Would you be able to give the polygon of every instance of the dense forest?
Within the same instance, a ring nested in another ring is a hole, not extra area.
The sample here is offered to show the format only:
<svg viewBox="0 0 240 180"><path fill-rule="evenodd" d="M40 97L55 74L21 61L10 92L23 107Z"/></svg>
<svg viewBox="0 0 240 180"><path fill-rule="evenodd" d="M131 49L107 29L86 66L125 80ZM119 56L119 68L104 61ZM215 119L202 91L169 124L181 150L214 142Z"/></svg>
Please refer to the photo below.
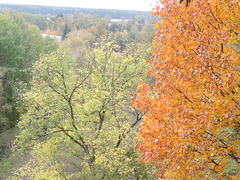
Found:
<svg viewBox="0 0 240 180"><path fill-rule="evenodd" d="M128 11L15 5L0 5L0 179L50 179L69 179L182 179L239 179L240 155L240 50L240 25L240 3L233 0L193 0L162 0L149 15L145 12Z"/></svg>

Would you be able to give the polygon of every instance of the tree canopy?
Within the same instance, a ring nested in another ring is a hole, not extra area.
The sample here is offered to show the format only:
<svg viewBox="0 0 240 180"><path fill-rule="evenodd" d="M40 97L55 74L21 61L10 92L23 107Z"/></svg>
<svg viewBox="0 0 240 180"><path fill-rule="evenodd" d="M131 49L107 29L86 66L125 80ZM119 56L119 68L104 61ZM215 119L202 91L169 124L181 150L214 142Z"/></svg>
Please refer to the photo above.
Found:
<svg viewBox="0 0 240 180"><path fill-rule="evenodd" d="M149 67L148 74L155 79L153 86L143 82L139 84L138 89L139 92L133 100L133 106L138 106L144 114L143 120L138 135L139 140L136 142L136 146L141 154L140 160L144 162L150 162L156 166L159 170L156 176L174 179L201 178L239 178L239 173L240 143L239 136L240 124L239 120L240 112L240 74L239 70L240 62L240 57L238 48L239 44L240 25L240 7L238 1L230 0L199 0L187 1L187 5L174 0L161 0L161 7L159 4L152 13L156 16L160 16L162 20L154 25L158 29L153 43L152 56L148 61Z"/></svg>
<svg viewBox="0 0 240 180"><path fill-rule="evenodd" d="M26 114L22 115L21 121L18 124L20 130L20 134L16 142L17 147L21 147L21 150L30 150L33 157L27 164L15 173L15 178L20 178L27 177L31 179L39 179L43 178L56 179L96 178L111 179L115 178L120 179L132 179L142 177L150 177L150 174L146 171L146 167L142 163L138 164L135 160L137 156L133 147L136 130L135 126L141 121L141 113L136 109L131 106L130 98L130 94L134 89L135 83L139 77L144 78L145 59L148 55L146 48L139 44L138 46L134 45L127 47L135 50L130 53L126 51L119 53L114 52L119 48L111 39L106 39L92 49L86 46L81 46L81 50L78 57L74 58L70 55L69 50L60 49L52 54L41 57L35 64L32 71L33 77L31 90L22 95L28 110Z"/></svg>
<svg viewBox="0 0 240 180"><path fill-rule="evenodd" d="M43 39L41 36L38 28L34 26L29 26L25 23L24 19L15 12L11 12L4 14L0 14L0 69L1 67L0 79L0 131L7 128L14 126L16 124L16 120L19 119L20 115L19 110L18 111L19 106L17 102L19 97L19 93L22 89L22 86L30 81L31 77L29 69L35 61L35 59L39 57L41 53L45 53L49 52L55 48L54 41L47 39Z"/></svg>
<svg viewBox="0 0 240 180"><path fill-rule="evenodd" d="M17 84L15 83L22 81L26 83L30 78L27 71L23 72L24 69L31 66L32 63L37 55L34 51L34 44L32 43L30 30L25 23L23 19L16 14L6 14L4 15L0 14L0 65L1 69L0 96L0 113L1 125L0 130L1 130L7 127L15 125L16 121L19 117L19 114L17 110L16 103L17 94L16 89Z"/></svg>

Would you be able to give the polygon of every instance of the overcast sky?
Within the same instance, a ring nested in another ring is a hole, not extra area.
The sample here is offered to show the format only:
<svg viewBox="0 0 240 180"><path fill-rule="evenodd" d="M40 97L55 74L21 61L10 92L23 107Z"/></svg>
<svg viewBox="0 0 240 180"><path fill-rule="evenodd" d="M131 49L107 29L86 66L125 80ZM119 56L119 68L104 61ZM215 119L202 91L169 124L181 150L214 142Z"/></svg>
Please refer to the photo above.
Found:
<svg viewBox="0 0 240 180"><path fill-rule="evenodd" d="M20 4L39 5L57 6L70 7L77 7L92 8L111 9L117 9L132 10L147 11L151 11L154 6L157 2L159 0L0 0L0 3L7 4Z"/></svg>

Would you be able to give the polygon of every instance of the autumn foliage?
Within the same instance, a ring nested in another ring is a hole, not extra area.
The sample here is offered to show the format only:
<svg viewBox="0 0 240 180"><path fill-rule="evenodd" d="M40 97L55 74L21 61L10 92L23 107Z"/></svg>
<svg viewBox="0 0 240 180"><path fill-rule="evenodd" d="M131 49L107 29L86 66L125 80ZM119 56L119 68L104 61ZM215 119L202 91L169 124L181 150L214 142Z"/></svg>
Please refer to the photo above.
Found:
<svg viewBox="0 0 240 180"><path fill-rule="evenodd" d="M155 40L153 41L152 56L148 62L149 66L148 75L154 78L154 86L143 82L138 87L139 94L132 100L133 106L138 106L145 115L138 134L139 139L135 144L141 154L141 160L145 162L150 162L156 166L159 170L157 176L164 178L164 177L172 179L207 178L213 177L218 179L227 178L239 179L240 151L240 142L239 138L240 124L239 120L240 114L240 57L238 48L240 39L239 35L240 31L240 2L233 0L193 0L187 5L175 0L160 0L161 5L156 6L153 15L161 17L161 22L157 22L155 26L157 29Z"/></svg>

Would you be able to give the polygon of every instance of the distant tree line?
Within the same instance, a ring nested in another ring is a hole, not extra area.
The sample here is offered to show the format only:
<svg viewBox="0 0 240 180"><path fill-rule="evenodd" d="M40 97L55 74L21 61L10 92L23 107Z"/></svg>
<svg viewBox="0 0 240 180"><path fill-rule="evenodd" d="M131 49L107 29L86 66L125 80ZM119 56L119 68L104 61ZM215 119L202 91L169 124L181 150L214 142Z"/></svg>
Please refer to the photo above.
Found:
<svg viewBox="0 0 240 180"><path fill-rule="evenodd" d="M132 18L137 15L140 15L144 17L145 19L149 17L150 16L149 12L145 11L124 10L102 9L93 9L85 8L65 7L52 7L48 6L32 5L22 5L4 4L0 4L0 10L7 9L11 10L15 10L19 12L25 12L33 14L41 14L45 15L50 14L54 15L63 13L64 14L72 14L77 13L77 14L81 12L86 14L97 15L101 17L104 17L106 14L111 16L112 18L116 19L120 19L122 16L128 19L131 18Z"/></svg>
<svg viewBox="0 0 240 180"><path fill-rule="evenodd" d="M84 32L84 39L89 38L90 42L94 42L98 39L103 35L111 34L115 36L116 41L119 42L119 45L122 46L128 41L129 42L137 41L139 42L143 40L149 42L151 42L154 36L155 32L154 24L155 22L154 18L150 17L146 20L141 14L129 19L122 17L119 19L113 19L110 15L106 15L102 18L94 13L94 15L82 13L66 14L61 13L56 15L47 14L46 16L39 14L32 14L24 12L18 13L29 25L33 25L38 26L42 33L46 33L50 35L55 35L62 36L62 39L64 39L68 36L73 36L69 33L71 32L76 35L77 31Z"/></svg>

